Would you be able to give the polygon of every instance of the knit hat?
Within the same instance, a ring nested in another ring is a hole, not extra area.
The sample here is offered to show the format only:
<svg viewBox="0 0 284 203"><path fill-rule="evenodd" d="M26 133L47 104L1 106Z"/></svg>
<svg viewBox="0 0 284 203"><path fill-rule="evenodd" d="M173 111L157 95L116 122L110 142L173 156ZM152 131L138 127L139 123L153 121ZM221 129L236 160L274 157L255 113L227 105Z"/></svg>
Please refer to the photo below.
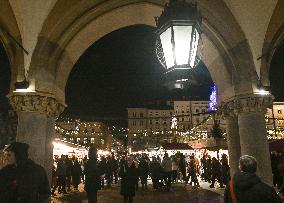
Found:
<svg viewBox="0 0 284 203"><path fill-rule="evenodd" d="M27 159L28 157L28 153L29 145L25 143L17 142L12 142L11 144L7 145L4 149L4 151L11 151L15 153L15 157L17 161L24 160L22 159Z"/></svg>

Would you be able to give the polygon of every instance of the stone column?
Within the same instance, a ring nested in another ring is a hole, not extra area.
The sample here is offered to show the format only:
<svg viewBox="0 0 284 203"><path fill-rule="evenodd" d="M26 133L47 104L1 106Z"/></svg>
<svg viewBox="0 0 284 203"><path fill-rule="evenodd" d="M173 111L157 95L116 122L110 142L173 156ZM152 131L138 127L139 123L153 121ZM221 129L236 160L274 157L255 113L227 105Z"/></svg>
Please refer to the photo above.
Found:
<svg viewBox="0 0 284 203"><path fill-rule="evenodd" d="M258 166L257 173L262 180L267 183L271 185L272 183L272 175L270 158L266 127L265 124L264 115L268 106L272 104L273 98L271 95L246 94L235 97L230 103L234 106L235 112L238 116L238 122L240 139L241 149L241 155L251 155L255 157L258 162Z"/></svg>
<svg viewBox="0 0 284 203"><path fill-rule="evenodd" d="M241 149L239 132L238 125L238 121L237 117L233 116L234 117L226 117L227 127L226 132L227 130L227 140L229 156L230 164L230 173L232 177L238 170L239 172L238 166L239 166L238 162L241 155Z"/></svg>
<svg viewBox="0 0 284 203"><path fill-rule="evenodd" d="M15 93L8 95L8 97L11 105L18 115L18 124L16 140L20 142L24 142L30 145L29 152L29 157L38 164L39 164L45 168L50 179L51 177L51 172L53 151L53 147L52 142L55 131L55 120L64 109L66 107L62 104L61 104L54 98L50 95L35 93Z"/></svg>
<svg viewBox="0 0 284 203"><path fill-rule="evenodd" d="M219 109L226 121L226 128L227 140L229 159L230 168L230 172L231 178L238 170L239 172L238 165L239 159L241 155L241 149L239 132L238 119L237 115L235 112L234 107L230 104L232 103L228 102L222 104Z"/></svg>

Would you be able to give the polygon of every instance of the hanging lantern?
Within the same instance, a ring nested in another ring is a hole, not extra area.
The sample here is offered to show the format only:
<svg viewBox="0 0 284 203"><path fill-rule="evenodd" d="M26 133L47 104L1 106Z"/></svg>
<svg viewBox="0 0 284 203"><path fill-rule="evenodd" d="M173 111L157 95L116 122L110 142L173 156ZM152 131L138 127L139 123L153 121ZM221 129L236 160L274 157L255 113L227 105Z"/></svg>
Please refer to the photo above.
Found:
<svg viewBox="0 0 284 203"><path fill-rule="evenodd" d="M166 4L161 16L156 18L156 23L157 27L156 32L157 36L156 45L156 52L158 59L163 66L166 70L166 74L176 75L176 77L170 76L171 80L174 78L180 80L188 78L187 75L189 71L188 70L193 68L197 65L199 61L199 57L197 55L197 51L200 39L201 30L200 28L201 20L201 16L197 8L197 3L190 2L190 3L183 0L170 0L169 4Z"/></svg>

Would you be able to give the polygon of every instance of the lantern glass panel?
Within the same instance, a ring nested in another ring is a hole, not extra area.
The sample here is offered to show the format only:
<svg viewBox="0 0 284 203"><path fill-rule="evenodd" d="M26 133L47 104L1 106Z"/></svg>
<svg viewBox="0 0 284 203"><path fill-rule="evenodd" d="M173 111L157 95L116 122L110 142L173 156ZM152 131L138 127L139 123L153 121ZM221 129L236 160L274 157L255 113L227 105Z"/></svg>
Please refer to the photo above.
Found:
<svg viewBox="0 0 284 203"><path fill-rule="evenodd" d="M168 69L175 65L174 63L174 59L173 50L171 39L171 26L164 31L164 32L160 34L160 38L163 50L164 55L166 62L167 69Z"/></svg>
<svg viewBox="0 0 284 203"><path fill-rule="evenodd" d="M192 30L192 26L173 26L174 34L175 49L176 65L181 65L188 64L190 52L191 34Z"/></svg>
<svg viewBox="0 0 284 203"><path fill-rule="evenodd" d="M195 29L192 37L192 41L190 53L190 58L189 63L190 67L192 67L193 68L195 64L195 60L196 58L198 45L200 36L197 30Z"/></svg>

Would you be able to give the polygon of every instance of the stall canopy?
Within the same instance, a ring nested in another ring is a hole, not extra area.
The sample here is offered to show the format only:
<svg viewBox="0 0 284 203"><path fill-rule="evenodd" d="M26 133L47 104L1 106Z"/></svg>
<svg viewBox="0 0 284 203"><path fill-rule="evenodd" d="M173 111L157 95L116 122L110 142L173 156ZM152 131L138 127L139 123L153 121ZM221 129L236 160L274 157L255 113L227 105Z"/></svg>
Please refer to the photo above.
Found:
<svg viewBox="0 0 284 203"><path fill-rule="evenodd" d="M165 150L193 150L192 146L191 148L187 143L164 143L166 144L162 144L162 148Z"/></svg>
<svg viewBox="0 0 284 203"><path fill-rule="evenodd" d="M60 157L62 155L69 155L67 156L72 157L74 156L80 160L84 158L87 154L87 149L84 147L80 145L74 144L63 140L57 139L56 138L53 142L53 147L54 145L53 151L53 155L56 156Z"/></svg>

